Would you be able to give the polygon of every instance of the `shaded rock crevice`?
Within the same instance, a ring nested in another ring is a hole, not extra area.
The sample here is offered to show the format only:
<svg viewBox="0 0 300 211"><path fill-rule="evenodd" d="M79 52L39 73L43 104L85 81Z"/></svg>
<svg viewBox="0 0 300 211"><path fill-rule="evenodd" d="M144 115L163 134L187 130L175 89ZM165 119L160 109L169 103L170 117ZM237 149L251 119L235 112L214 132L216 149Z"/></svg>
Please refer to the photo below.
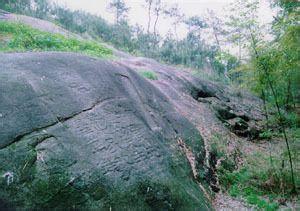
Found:
<svg viewBox="0 0 300 211"><path fill-rule="evenodd" d="M198 158L197 157L193 152L185 143L181 138L178 138L177 140L178 146L180 149L185 155L185 156L189 163L191 168L193 178L197 183L198 184L200 189L204 192L205 197L210 201L212 201L210 194L206 189L202 183L207 182L208 182L208 185L210 181L206 179L207 180L203 180L203 178L201 178L200 174L205 174L204 171L208 170L207 169L201 168L199 168ZM203 172L198 172L202 170ZM202 164L203 166L203 163Z"/></svg>
<svg viewBox="0 0 300 211"><path fill-rule="evenodd" d="M260 132L263 128L262 121L262 117L257 118L257 117L252 115L248 111L246 105L240 104L238 108L235 108L237 103L229 101L223 101L215 97L208 97L206 98L198 98L198 101L202 103L207 104L215 114L218 119L232 132L238 136L247 138L251 140L257 138Z"/></svg>

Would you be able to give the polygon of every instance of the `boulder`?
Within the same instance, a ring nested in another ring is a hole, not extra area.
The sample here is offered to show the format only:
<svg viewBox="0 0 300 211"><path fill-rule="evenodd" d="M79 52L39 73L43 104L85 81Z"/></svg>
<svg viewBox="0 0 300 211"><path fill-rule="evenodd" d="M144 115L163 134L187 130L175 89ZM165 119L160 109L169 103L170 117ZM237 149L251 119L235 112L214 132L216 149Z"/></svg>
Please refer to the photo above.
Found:
<svg viewBox="0 0 300 211"><path fill-rule="evenodd" d="M48 53L18 53L0 54L0 203L4 208L47 209L62 209L66 208L79 209L138 209L173 210L177 209L204 210L210 209L209 202L200 188L193 176L189 161L178 144L179 139L184 141L185 145L195 156L196 167L199 172L204 172L205 151L203 141L197 129L183 116L176 112L166 96L149 82L127 67L110 62L72 53Z"/></svg>

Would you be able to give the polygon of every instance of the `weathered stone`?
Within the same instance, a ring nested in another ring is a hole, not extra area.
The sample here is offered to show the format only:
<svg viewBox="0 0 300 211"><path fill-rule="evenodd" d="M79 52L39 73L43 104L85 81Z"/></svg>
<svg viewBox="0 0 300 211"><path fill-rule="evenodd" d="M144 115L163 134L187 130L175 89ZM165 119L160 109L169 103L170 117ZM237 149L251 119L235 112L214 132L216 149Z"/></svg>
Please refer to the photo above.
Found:
<svg viewBox="0 0 300 211"><path fill-rule="evenodd" d="M185 141L186 146L196 155L196 167L203 168L205 153L202 139L197 129L184 117L175 111L168 98L150 83L128 68L105 61L70 53L20 53L18 54L0 54L0 184L0 203L17 208L87 208L91 209L108 208L123 209L130 208L167 210L178 209L202 210L209 209L209 204L192 176L190 164L177 145L178 138Z"/></svg>

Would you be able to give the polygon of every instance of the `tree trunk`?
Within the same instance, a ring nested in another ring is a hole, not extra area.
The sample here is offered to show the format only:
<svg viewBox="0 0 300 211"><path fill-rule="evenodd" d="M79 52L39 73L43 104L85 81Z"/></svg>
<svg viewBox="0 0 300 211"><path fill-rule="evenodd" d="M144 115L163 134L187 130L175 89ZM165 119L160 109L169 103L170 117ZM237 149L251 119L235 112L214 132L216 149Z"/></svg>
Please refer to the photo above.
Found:
<svg viewBox="0 0 300 211"><path fill-rule="evenodd" d="M288 153L289 161L290 165L291 177L293 185L292 189L292 193L296 193L296 186L295 182L294 175L293 163L291 153L289 144L286 131L286 127L283 121L283 115L280 109L279 103L278 99L277 94L274 87L272 82L269 77L269 72L268 74L267 69L263 63L263 67L262 68L264 72L268 84L270 88L275 101L275 105L277 110L277 113L280 119L279 122L281 129L283 133L284 138L286 145ZM252 32L249 28L252 43L253 51L254 49L256 59L260 58L256 48L256 42L255 40Z"/></svg>
<svg viewBox="0 0 300 211"><path fill-rule="evenodd" d="M120 19L120 15L118 11L116 13L116 24L119 24L120 20L118 19Z"/></svg>
<svg viewBox="0 0 300 211"><path fill-rule="evenodd" d="M178 43L178 39L177 28L177 23L173 23L174 25L174 30L176 41L176 43Z"/></svg>
<svg viewBox="0 0 300 211"><path fill-rule="evenodd" d="M213 26L213 31L216 42L219 50L221 51L220 43L218 37L217 33L215 28Z"/></svg>
<svg viewBox="0 0 300 211"><path fill-rule="evenodd" d="M291 104L293 104L293 96L291 90L291 80L289 77L288 82L287 91L287 95L285 104L286 110L290 110L291 108Z"/></svg>
<svg viewBox="0 0 300 211"><path fill-rule="evenodd" d="M157 11L156 16L156 17L154 25L154 34L156 38L157 36L157 34L156 29L159 17L159 13Z"/></svg>
<svg viewBox="0 0 300 211"><path fill-rule="evenodd" d="M151 12L152 4L152 0L149 0L148 5L148 21L147 30L148 36L150 34L150 30L151 18Z"/></svg>
<svg viewBox="0 0 300 211"><path fill-rule="evenodd" d="M267 122L266 125L267 129L269 129L269 118L266 102L266 95L264 90L263 89L261 90L262 94L263 104L264 110L266 121Z"/></svg>

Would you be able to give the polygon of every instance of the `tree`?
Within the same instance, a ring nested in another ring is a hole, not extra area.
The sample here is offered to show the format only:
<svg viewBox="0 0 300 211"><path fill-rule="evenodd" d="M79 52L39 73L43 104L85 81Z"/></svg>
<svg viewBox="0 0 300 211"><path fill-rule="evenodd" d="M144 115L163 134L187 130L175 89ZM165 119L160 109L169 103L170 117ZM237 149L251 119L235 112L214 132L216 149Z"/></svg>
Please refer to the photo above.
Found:
<svg viewBox="0 0 300 211"><path fill-rule="evenodd" d="M190 26L196 31L179 40L177 33L177 28L184 20L184 16L179 9L177 4L167 10L162 0L152 0L150 9L149 30L145 30L141 27L132 27L126 22L126 18L129 8L125 5L124 0L111 0L108 9L113 12L116 18L116 24L111 25L102 18L82 11L74 11L56 4L48 4L48 0L0 0L0 8L10 8L10 11L15 12L20 11L21 14L25 14L30 10L30 15L46 19L51 17L62 26L71 31L96 40L100 40L111 43L117 48L131 52L137 53L173 64L181 64L195 68L201 68L209 62L214 70L213 71L221 72L223 61L218 63L217 49L213 46L208 45L200 35L201 28L205 25L200 17L196 20L192 21ZM160 18L164 15L171 19L172 28L166 39L161 38L157 30ZM23 7L28 9L21 10ZM153 34L151 31L153 28Z"/></svg>
<svg viewBox="0 0 300 211"><path fill-rule="evenodd" d="M147 46L149 47L148 50L153 43L154 46L158 44L159 42L158 37L159 39L159 36L157 32L157 26L159 18L163 10L163 6L162 5L161 0L145 0L146 4L144 6L147 10L148 15L147 30L148 39L147 40L152 43L149 45ZM150 30L152 19L152 15L154 15L155 19L153 25L153 34L151 34Z"/></svg>
<svg viewBox="0 0 300 211"><path fill-rule="evenodd" d="M281 105L282 105L281 100L280 90L283 87L278 87L278 84L282 85L282 79L276 77L279 64L280 60L282 57L281 53L278 49L270 47L266 47L261 51L255 51L255 58L252 60L255 62L256 70L263 83L259 84L262 85L262 89L269 89L273 99L272 99L271 103L275 106L277 112L279 123L280 129L283 134L283 137L285 141L287 149L290 167L292 183L293 187L292 188L292 192L296 192L296 187L295 183L294 174L293 164L290 146L287 134L285 120Z"/></svg>
<svg viewBox="0 0 300 211"><path fill-rule="evenodd" d="M181 50L183 50L185 51L181 53L184 55L190 54L192 57L197 54L190 52L190 49L194 49L193 45L194 46L197 46L197 49L201 55L201 52L203 52L202 46L205 46L202 38L202 30L207 27L207 26L202 17L198 16L193 16L184 21L184 22L188 27L188 34L186 39L185 40L186 47ZM200 68L203 64L203 59L201 58L196 66ZM194 63L193 59L189 58L187 58L189 61Z"/></svg>
<svg viewBox="0 0 300 211"><path fill-rule="evenodd" d="M64 8L58 5L56 5L53 12L55 15L55 19L63 26L67 29L72 31L74 26L74 20L73 16L74 14L70 9Z"/></svg>
<svg viewBox="0 0 300 211"><path fill-rule="evenodd" d="M207 10L207 17L206 15L205 21L208 27L212 30L213 36L215 40L217 47L218 45L219 50L221 50L220 35L221 37L224 33L224 31L222 27L223 23L221 19L217 16L213 10Z"/></svg>
<svg viewBox="0 0 300 211"><path fill-rule="evenodd" d="M168 9L164 10L164 14L171 19L173 27L174 27L174 32L176 39L177 40L178 40L178 36L177 29L179 24L183 22L185 16L181 12L178 6L178 4L175 4Z"/></svg>
<svg viewBox="0 0 300 211"><path fill-rule="evenodd" d="M162 4L161 0L156 0L155 3L154 9L153 10L155 17L154 28L153 26L154 31L153 31L156 38L158 36L157 31L157 27L158 21L160 16L163 11L164 7Z"/></svg>
<svg viewBox="0 0 300 211"><path fill-rule="evenodd" d="M250 64L252 68L250 68L252 75L252 85L255 91L259 93L264 100L266 116L268 118L268 112L266 108L266 102L272 105L275 109L278 120L278 125L285 141L290 168L292 185L292 192L296 192L296 188L295 181L293 163L290 144L288 139L286 118L285 115L287 107L293 98L293 85L298 84L293 79L297 74L299 68L300 48L298 43L300 42L300 27L296 23L297 16L294 15L296 11L291 8L291 1L285 0L281 0L277 3L280 5L286 3L290 6L283 8L283 12L279 13L279 17L276 17L273 26L276 26L275 39L270 42L264 41L262 34L263 30L258 23L256 13L257 15L258 2L242 1L238 0L235 4L233 4L231 9L233 13L230 17L228 24L234 35L237 30L239 32L238 37L239 41L245 42L245 47L248 47L250 54ZM249 81L248 77L245 81Z"/></svg>
<svg viewBox="0 0 300 211"><path fill-rule="evenodd" d="M48 0L34 0L35 6L35 16L42 19L47 17L47 16L51 9L50 2L49 4Z"/></svg>
<svg viewBox="0 0 300 211"><path fill-rule="evenodd" d="M227 35L228 41L238 46L239 52L239 61L242 57L242 49L248 48L250 44L252 49L254 45L260 39L256 39L260 36L263 29L259 27L257 13L259 2L258 0L250 1L252 0L237 0L229 6L229 11L231 12L226 23Z"/></svg>
<svg viewBox="0 0 300 211"><path fill-rule="evenodd" d="M120 24L122 21L126 20L127 16L127 12L128 13L130 8L126 6L125 2L122 0L113 0L109 3L108 7L109 11L113 12L115 15L115 22L116 24Z"/></svg>
<svg viewBox="0 0 300 211"><path fill-rule="evenodd" d="M184 22L188 27L188 29L190 33L194 33L198 35L198 36L202 36L201 35L202 28L203 29L207 27L207 25L203 18L199 16L193 16L191 17L184 21Z"/></svg>
<svg viewBox="0 0 300 211"><path fill-rule="evenodd" d="M23 14L30 15L32 10L31 9L31 0L0 0L0 8L6 10L10 12L20 13Z"/></svg>
<svg viewBox="0 0 300 211"><path fill-rule="evenodd" d="M147 7L148 12L148 16L147 29L147 33L150 34L151 17L151 13L152 9L153 0L145 0L145 1L147 5L146 7Z"/></svg>

